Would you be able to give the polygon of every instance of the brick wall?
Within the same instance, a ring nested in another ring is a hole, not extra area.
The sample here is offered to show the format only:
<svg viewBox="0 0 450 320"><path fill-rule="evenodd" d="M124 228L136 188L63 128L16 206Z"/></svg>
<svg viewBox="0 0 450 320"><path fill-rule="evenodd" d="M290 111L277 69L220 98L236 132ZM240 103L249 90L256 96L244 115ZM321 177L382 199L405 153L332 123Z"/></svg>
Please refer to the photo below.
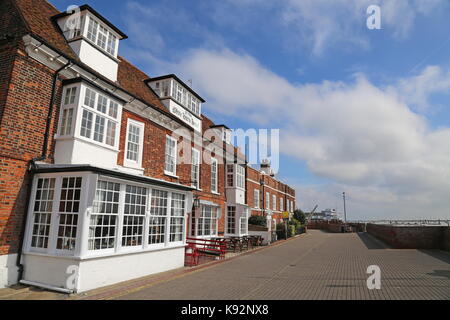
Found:
<svg viewBox="0 0 450 320"><path fill-rule="evenodd" d="M2 71L9 68L10 78L6 76L7 71L0 76L0 89L2 100L0 131L0 254L6 254L17 253L18 249L27 199L30 176L27 171L30 160L41 155L49 104L51 96L52 76L52 71L39 63L27 57L19 46L14 47L12 43L1 47L0 62ZM58 97L55 102L53 119L57 119L60 100ZM51 123L50 136L53 137L57 124L55 120ZM49 151L50 159L53 152L54 143L51 137L49 143ZM57 92L60 97L60 82Z"/></svg>
<svg viewBox="0 0 450 320"><path fill-rule="evenodd" d="M445 227L443 233L443 243L442 248L443 250L450 251L450 227Z"/></svg>
<svg viewBox="0 0 450 320"><path fill-rule="evenodd" d="M393 226L387 225L367 224L367 232L390 245L394 248L401 249L444 249L449 250L449 227L429 226L422 227L422 226L415 227L403 226Z"/></svg>
<svg viewBox="0 0 450 320"><path fill-rule="evenodd" d="M128 118L145 124L144 141L142 160L142 166L145 170L144 175L167 181L179 183L186 185L190 185L191 173L189 164L178 164L176 172L178 179L164 174L165 160L166 135L171 135L170 131L149 120L124 109L122 114L122 118L119 147L120 151L118 155L118 164L122 166L124 162L127 127ZM181 148L181 144L179 144L179 149Z"/></svg>
<svg viewBox="0 0 450 320"><path fill-rule="evenodd" d="M333 233L342 233L343 224L338 222L326 221L310 221L307 226L308 229L324 230Z"/></svg>

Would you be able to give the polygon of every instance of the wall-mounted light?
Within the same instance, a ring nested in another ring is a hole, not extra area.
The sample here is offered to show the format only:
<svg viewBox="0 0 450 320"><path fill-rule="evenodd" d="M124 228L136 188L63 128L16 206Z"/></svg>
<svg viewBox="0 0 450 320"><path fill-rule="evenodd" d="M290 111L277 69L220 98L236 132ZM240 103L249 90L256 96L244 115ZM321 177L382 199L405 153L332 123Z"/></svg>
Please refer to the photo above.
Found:
<svg viewBox="0 0 450 320"><path fill-rule="evenodd" d="M200 207L200 200L198 196L195 196L193 200L193 207L196 208Z"/></svg>

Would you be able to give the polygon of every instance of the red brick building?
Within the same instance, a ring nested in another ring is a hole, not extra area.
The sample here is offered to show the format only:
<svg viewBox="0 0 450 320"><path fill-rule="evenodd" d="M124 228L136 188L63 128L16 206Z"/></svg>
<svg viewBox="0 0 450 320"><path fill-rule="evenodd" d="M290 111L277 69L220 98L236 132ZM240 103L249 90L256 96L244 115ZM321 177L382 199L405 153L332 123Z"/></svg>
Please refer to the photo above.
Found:
<svg viewBox="0 0 450 320"><path fill-rule="evenodd" d="M295 192L268 174L256 173L242 161L244 156L231 145L230 129L223 125L216 125L202 113L203 98L175 75L149 77L118 54L120 41L127 38L125 34L87 4L72 13L61 13L46 0L3 0L0 9L0 161L0 287L20 281L24 283L49 286L62 291L81 291L183 266L186 236L207 237L247 234L247 221L250 214L266 214L276 219L281 212L294 206ZM276 208L272 203L266 208L262 197L259 206L251 211L255 181L260 183L259 188L262 195L268 192L276 198Z"/></svg>

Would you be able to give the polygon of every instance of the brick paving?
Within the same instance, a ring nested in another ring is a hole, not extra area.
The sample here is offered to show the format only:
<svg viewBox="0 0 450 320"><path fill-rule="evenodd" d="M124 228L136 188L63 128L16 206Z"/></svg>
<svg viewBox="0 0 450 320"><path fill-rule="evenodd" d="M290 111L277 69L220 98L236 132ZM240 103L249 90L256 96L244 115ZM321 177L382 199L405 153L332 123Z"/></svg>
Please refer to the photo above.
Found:
<svg viewBox="0 0 450 320"><path fill-rule="evenodd" d="M367 234L334 234L311 230L307 234L291 240L283 242L223 261L214 261L209 264L195 268L183 268L99 289L83 294L70 296L22 286L0 290L0 299L27 300L93 299L190 300L233 300L272 299L317 300L329 299L333 300L364 299L391 300L402 299L413 300L420 299L431 300L450 300L450 253L437 250L394 250ZM369 265L378 265L381 269L381 290L368 290L366 284L367 277L366 270Z"/></svg>
<svg viewBox="0 0 450 320"><path fill-rule="evenodd" d="M196 272L187 274L126 293L116 293L108 298L123 299L168 299L191 300L229 299L233 300L272 299L300 299L304 300L321 299L341 300L352 299L375 299L382 300L411 299L450 299L450 253L437 250L392 250L367 234L334 234L311 230L308 234L294 240L214 265ZM369 265L378 265L381 269L381 290L368 290L366 283L368 276L365 271Z"/></svg>

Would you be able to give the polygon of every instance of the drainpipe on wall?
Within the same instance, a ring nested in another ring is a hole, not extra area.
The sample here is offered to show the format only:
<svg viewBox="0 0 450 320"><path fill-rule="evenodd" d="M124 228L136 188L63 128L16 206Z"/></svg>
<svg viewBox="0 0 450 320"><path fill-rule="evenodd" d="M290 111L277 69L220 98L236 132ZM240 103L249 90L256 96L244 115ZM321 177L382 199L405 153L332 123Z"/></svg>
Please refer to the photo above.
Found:
<svg viewBox="0 0 450 320"><path fill-rule="evenodd" d="M69 59L66 64L60 68L56 70L53 76L52 88L50 101L49 110L46 121L46 126L44 136L44 141L41 156L36 158L31 159L28 171L30 175L29 180L30 185L28 187L27 195L24 214L18 250L16 264L18 268L18 283L23 279L24 267L21 260L23 249L25 233L26 225L28 217L29 206L31 195L32 184L34 176L35 165L36 161L42 161L47 158L48 144L49 137L50 133L50 127L54 106L56 89L56 85L60 72L69 67L72 63Z"/></svg>

